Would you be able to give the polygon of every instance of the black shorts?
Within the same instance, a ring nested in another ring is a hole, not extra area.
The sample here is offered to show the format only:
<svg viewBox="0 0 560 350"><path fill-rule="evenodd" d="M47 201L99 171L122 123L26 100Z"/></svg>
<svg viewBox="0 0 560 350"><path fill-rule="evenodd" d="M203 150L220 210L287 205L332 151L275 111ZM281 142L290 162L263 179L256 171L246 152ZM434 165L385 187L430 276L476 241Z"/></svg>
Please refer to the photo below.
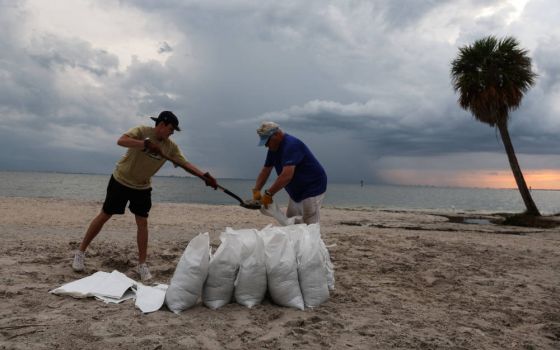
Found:
<svg viewBox="0 0 560 350"><path fill-rule="evenodd" d="M143 217L147 217L152 205L151 200L151 188L142 190L130 188L121 184L112 176L107 187L107 191L105 201L103 205L103 211L107 214L111 215L116 214L124 214L126 205L130 200L129 209L133 214Z"/></svg>

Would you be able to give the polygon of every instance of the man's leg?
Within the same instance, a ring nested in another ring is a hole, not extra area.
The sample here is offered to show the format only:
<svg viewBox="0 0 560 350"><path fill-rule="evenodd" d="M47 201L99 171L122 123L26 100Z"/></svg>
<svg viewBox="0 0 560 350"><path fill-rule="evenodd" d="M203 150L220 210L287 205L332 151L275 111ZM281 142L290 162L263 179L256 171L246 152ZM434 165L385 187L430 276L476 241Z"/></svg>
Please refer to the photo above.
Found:
<svg viewBox="0 0 560 350"><path fill-rule="evenodd" d="M99 233L103 227L106 222L110 219L112 215L106 213L102 210L91 222L81 243L79 249L81 252L85 252L85 251L91 242Z"/></svg>
<svg viewBox="0 0 560 350"><path fill-rule="evenodd" d="M105 200L101 211L91 222L86 232L86 234L80 246L79 251L84 252L92 241L99 233L107 221L111 218L113 214L123 214L128 199L127 199L124 185L119 184L112 175L107 187Z"/></svg>
<svg viewBox="0 0 560 350"><path fill-rule="evenodd" d="M142 281L145 282L151 280L152 276L146 263L145 262L147 258L148 234L148 220L146 216L135 215L137 226L137 242L139 254L138 272Z"/></svg>
<svg viewBox="0 0 560 350"><path fill-rule="evenodd" d="M307 224L319 223L320 217L320 209L322 201L325 195L323 194L317 196L311 197L305 199L301 202L303 210L303 222Z"/></svg>
<svg viewBox="0 0 560 350"><path fill-rule="evenodd" d="M151 202L151 188L144 190L133 190L131 193L129 209L135 216L137 227L138 262L138 272L142 281L144 282L150 280L152 277L146 263L148 242L148 218L152 203Z"/></svg>
<svg viewBox="0 0 560 350"><path fill-rule="evenodd" d="M295 217L301 217L303 214L302 207L301 203L297 203L290 198L289 201L288 206L286 210L286 215L288 218ZM304 221L300 218L296 218L295 223L296 224L304 223L302 222Z"/></svg>
<svg viewBox="0 0 560 350"><path fill-rule="evenodd" d="M136 222L137 226L137 241L139 256L139 264L145 263L147 257L148 235L148 218L137 215L135 215Z"/></svg>
<svg viewBox="0 0 560 350"><path fill-rule="evenodd" d="M106 222L111 218L113 214L122 214L126 205L127 200L121 189L123 186L118 184L115 179L111 176L106 192L106 197L101 211L91 222L81 243L79 249L75 253L74 259L72 265L73 271L82 271L86 268L84 264L85 258L85 251L94 238L98 235Z"/></svg>
<svg viewBox="0 0 560 350"><path fill-rule="evenodd" d="M106 222L110 219L112 215L106 213L102 210L91 222L81 243L78 251L76 251L72 265L73 270L79 272L85 270L85 251L91 242L99 233Z"/></svg>

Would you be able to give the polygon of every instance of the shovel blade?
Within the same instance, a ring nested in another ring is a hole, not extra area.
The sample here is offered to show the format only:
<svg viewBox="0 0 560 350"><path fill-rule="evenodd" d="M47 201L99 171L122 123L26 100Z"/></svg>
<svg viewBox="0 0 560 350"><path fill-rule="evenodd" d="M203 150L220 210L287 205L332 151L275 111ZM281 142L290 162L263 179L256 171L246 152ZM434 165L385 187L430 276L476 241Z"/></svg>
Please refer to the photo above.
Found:
<svg viewBox="0 0 560 350"><path fill-rule="evenodd" d="M249 209L256 210L260 209L262 205L261 204L260 202L252 200L246 200L239 204L243 207Z"/></svg>

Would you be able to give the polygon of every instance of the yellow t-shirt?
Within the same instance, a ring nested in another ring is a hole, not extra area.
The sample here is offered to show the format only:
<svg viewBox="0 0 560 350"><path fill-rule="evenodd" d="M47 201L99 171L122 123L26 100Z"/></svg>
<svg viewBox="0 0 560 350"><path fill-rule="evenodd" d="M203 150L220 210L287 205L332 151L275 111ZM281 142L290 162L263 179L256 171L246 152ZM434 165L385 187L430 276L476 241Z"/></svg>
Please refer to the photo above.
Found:
<svg viewBox="0 0 560 350"><path fill-rule="evenodd" d="M147 189L151 187L151 178L162 167L166 160L159 155L151 154L140 149L133 148L129 148L124 156L117 162L116 167L113 173L114 178L121 184L134 189ZM161 141L157 140L154 127L138 126L127 131L125 135L140 140L148 138L153 142L158 144L165 155L182 162L187 162L179 148L172 140L168 139Z"/></svg>

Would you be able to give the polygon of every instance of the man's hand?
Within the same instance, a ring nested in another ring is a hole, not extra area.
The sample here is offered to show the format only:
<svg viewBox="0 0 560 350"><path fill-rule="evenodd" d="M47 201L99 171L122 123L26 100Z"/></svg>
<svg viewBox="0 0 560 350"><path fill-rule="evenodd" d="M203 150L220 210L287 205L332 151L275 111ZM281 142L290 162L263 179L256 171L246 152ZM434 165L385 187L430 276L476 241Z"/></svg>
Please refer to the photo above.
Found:
<svg viewBox="0 0 560 350"><path fill-rule="evenodd" d="M268 206L273 203L272 194L267 190L265 190L264 195L261 199L261 204L264 205L265 208L268 209Z"/></svg>
<svg viewBox="0 0 560 350"><path fill-rule="evenodd" d="M216 190L218 186L217 182L215 178L211 176L209 172L207 172L203 175L206 186L212 187L215 191Z"/></svg>
<svg viewBox="0 0 560 350"><path fill-rule="evenodd" d="M255 188L253 189L252 190L252 197L254 201L260 201L262 196L260 190L258 190Z"/></svg>
<svg viewBox="0 0 560 350"><path fill-rule="evenodd" d="M144 142L144 149L149 153L158 155L162 155L162 151L160 146L149 139L145 139Z"/></svg>

